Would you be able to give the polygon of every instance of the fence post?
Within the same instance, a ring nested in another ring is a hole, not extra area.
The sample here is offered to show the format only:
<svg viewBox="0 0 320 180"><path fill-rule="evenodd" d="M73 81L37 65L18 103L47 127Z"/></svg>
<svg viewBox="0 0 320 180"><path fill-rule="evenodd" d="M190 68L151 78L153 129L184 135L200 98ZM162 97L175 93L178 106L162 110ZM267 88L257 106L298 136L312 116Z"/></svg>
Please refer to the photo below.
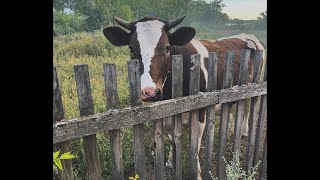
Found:
<svg viewBox="0 0 320 180"><path fill-rule="evenodd" d="M262 137L264 130L264 126L267 114L267 95L262 95L261 98L259 115L257 129L257 133L256 137L254 153L253 160L253 166L257 165L259 160L260 149ZM264 80L265 82L267 79L267 65L265 65ZM267 138L266 135L265 138Z"/></svg>
<svg viewBox="0 0 320 180"><path fill-rule="evenodd" d="M242 126L244 115L244 108L246 101L244 98L243 100L239 100L237 103L236 112L235 124L234 129L233 149L233 152L240 153L241 138ZM239 77L238 85L240 86L248 83L248 74L249 76L248 68L250 56L250 49L243 49L241 52L240 62Z"/></svg>
<svg viewBox="0 0 320 180"><path fill-rule="evenodd" d="M61 95L59 87L59 81L57 76L56 67L53 67L53 122L55 122L64 119L64 113ZM59 175L61 180L73 180L74 178L72 169L71 160L62 160L62 162L63 170L58 169ZM54 151L56 151L60 150L60 154L70 151L69 145L69 141L65 141L65 142L58 143L54 145Z"/></svg>
<svg viewBox="0 0 320 180"><path fill-rule="evenodd" d="M173 179L178 180L182 180L182 155L181 157L182 145L181 139L182 131L182 114L178 114L173 116L173 129L172 133L173 153ZM173 55L172 58L172 98L182 97L183 93L183 56L181 55Z"/></svg>
<svg viewBox="0 0 320 180"><path fill-rule="evenodd" d="M133 128L133 132L134 152L134 156L135 172L139 175L139 179L144 180L146 179L146 171L145 156L144 135L144 124L142 123L143 124L134 125ZM141 99L141 81L140 64L139 60L135 59L136 60L132 60L128 61L128 75L129 79L130 93L131 105L134 106L142 104Z"/></svg>
<svg viewBox="0 0 320 180"><path fill-rule="evenodd" d="M220 180L222 180L226 179L225 168L225 163L223 159L226 151L227 130L229 118L230 103L223 103L225 104L221 104L220 123L219 128L219 140L218 144L217 161L217 175ZM223 82L223 89L232 87L231 86L233 74L234 58L234 52L229 52L228 50L227 54L225 64Z"/></svg>
<svg viewBox="0 0 320 180"><path fill-rule="evenodd" d="M191 118L189 118L190 122L189 125L189 156L189 179L197 179L198 169L198 151L197 153L198 145L198 133L199 115L199 111L198 109L190 112ZM194 95L199 93L200 85L200 54L196 54L191 56L191 61L193 65L190 69L190 86L189 93L190 95Z"/></svg>
<svg viewBox="0 0 320 180"><path fill-rule="evenodd" d="M109 132L110 148L112 168L112 179L115 180L119 180L124 179L123 163L121 138L120 133L120 129L116 129L114 130L110 130ZM118 108L119 106L118 102L117 81L116 66L113 64L104 63L103 65L104 71L104 78L106 94L106 110Z"/></svg>
<svg viewBox="0 0 320 180"><path fill-rule="evenodd" d="M205 147L204 168L204 180L211 180L212 154L214 146L214 138L215 118L215 105L212 105L207 108L206 122L205 133ZM208 66L208 80L207 91L209 92L217 89L217 53L209 53Z"/></svg>
<svg viewBox="0 0 320 180"><path fill-rule="evenodd" d="M94 110L92 97L91 92L89 76L88 65L82 64L84 65L75 65L74 68L75 77L77 89L79 104L80 116L86 116L92 114L94 114ZM89 178L87 179L94 180L100 180L102 179L101 174L100 164L96 136L94 133L94 135L90 135L85 137L83 137L85 154L88 173Z"/></svg>
<svg viewBox="0 0 320 180"><path fill-rule="evenodd" d="M247 157L245 165L245 170L248 172L250 172L252 166L253 154L255 141L256 129L256 124L258 116L258 108L259 110L258 103L258 96L251 98L250 114L249 119L249 140L248 144L246 157ZM262 50L257 50L255 53L254 69L253 78L253 83L259 83L260 81L261 72L262 58Z"/></svg>

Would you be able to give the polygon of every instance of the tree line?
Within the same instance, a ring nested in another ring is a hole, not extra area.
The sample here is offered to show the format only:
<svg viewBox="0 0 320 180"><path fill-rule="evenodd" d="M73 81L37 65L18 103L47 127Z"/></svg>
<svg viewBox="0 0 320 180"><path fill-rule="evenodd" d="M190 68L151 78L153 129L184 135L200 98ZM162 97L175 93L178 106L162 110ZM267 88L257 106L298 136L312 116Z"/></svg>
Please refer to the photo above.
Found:
<svg viewBox="0 0 320 180"><path fill-rule="evenodd" d="M199 28L212 29L225 25L230 20L227 14L222 12L222 8L225 6L222 0L214 0L207 2L203 0L53 0L53 26L55 34L66 34L81 31L87 31L89 32L101 29L106 26L116 24L113 20L113 16L117 16L128 21L133 21L145 16L160 17L165 20L177 18L183 16L188 16L181 25L191 25Z"/></svg>

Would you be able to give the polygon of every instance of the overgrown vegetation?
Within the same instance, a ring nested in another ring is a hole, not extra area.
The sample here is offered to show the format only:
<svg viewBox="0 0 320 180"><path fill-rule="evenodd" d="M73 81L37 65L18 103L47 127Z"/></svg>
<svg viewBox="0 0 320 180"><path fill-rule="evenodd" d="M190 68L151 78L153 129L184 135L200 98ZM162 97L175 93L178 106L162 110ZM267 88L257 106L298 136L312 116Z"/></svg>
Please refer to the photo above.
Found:
<svg viewBox="0 0 320 180"><path fill-rule="evenodd" d="M248 172L248 174L242 169L240 163L239 154L238 152L234 152L233 155L232 160L231 160L228 162L226 162L225 158L224 160L226 164L226 180L240 180L238 179L245 180L254 180L255 178L258 174L258 172L257 172L260 162ZM218 178L212 176L211 178L214 180L218 180Z"/></svg>

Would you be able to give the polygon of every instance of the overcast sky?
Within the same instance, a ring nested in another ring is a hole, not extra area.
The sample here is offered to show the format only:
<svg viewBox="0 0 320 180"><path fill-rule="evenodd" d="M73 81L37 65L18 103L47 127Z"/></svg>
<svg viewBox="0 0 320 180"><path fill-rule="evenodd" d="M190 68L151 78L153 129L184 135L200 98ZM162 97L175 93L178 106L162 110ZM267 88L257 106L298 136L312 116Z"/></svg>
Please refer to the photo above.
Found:
<svg viewBox="0 0 320 180"><path fill-rule="evenodd" d="M225 0L223 1L226 6L226 7L223 8L223 12L227 14L231 18L237 18L245 20L252 20L250 19L256 20L259 15L261 12L265 12L267 9L267 0ZM211 0L207 0L208 3Z"/></svg>

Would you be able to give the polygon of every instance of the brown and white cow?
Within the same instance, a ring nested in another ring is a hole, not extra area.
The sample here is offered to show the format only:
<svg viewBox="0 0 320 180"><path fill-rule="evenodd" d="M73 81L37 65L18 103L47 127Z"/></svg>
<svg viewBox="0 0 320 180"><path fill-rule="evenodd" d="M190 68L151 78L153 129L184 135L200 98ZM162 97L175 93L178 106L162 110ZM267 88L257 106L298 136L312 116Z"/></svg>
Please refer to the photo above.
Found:
<svg viewBox="0 0 320 180"><path fill-rule="evenodd" d="M207 92L208 70L208 52L218 52L218 90L222 89L223 69L227 51L234 51L235 55L234 78L233 85L237 85L238 83L240 53L242 49L251 48L253 52L255 49L265 50L263 46L253 35L242 34L231 37L214 40L199 40L193 39L196 33L195 29L191 27L181 27L171 34L169 30L182 22L185 17L178 18L174 20L164 21L156 18L146 17L134 22L128 22L114 16L115 21L124 28L131 32L128 32L119 27L114 26L105 28L103 32L105 36L113 45L118 46L128 45L131 52L131 59L137 59L141 61L141 97L143 101L155 101L169 99L171 98L171 55L183 54L183 96L189 95L189 73L193 63L189 60L192 54L201 54L200 85L200 92ZM199 110L198 149L199 154L202 135L205 127L206 115L205 108ZM248 129L247 117L244 117L243 130L243 135L247 135ZM200 165L198 160L198 179L201 179L200 174ZM249 108L247 103L245 110L248 112ZM171 154L169 158L169 163L172 163ZM252 67L250 66L249 70L252 75ZM251 53L252 60L254 53ZM166 127L170 127L167 122ZM247 115L249 113L243 113Z"/></svg>

